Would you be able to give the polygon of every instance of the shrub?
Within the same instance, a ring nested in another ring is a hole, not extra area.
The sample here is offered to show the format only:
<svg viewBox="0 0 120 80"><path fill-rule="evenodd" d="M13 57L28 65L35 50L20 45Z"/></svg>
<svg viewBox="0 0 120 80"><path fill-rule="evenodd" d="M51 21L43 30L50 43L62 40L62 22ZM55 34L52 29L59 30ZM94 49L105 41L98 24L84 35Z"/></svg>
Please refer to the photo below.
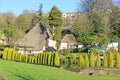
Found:
<svg viewBox="0 0 120 80"><path fill-rule="evenodd" d="M120 68L120 54L118 53L117 52L116 63L116 67L119 68Z"/></svg>
<svg viewBox="0 0 120 80"><path fill-rule="evenodd" d="M90 67L94 67L95 66L95 62L94 53L90 53Z"/></svg>
<svg viewBox="0 0 120 80"><path fill-rule="evenodd" d="M40 52L37 56L37 64L40 64L39 60L40 56Z"/></svg>
<svg viewBox="0 0 120 80"><path fill-rule="evenodd" d="M54 65L54 53L51 53L51 62L50 60L51 63L49 64Z"/></svg>
<svg viewBox="0 0 120 80"><path fill-rule="evenodd" d="M7 60L8 48L6 48L4 49L3 58L5 60Z"/></svg>
<svg viewBox="0 0 120 80"><path fill-rule="evenodd" d="M97 54L96 66L99 67L101 66L100 54Z"/></svg>
<svg viewBox="0 0 120 80"><path fill-rule="evenodd" d="M107 68L108 66L108 62L107 57L108 56L104 55L104 68Z"/></svg>
<svg viewBox="0 0 120 80"><path fill-rule="evenodd" d="M25 55L25 63L28 63L29 58L28 55Z"/></svg>
<svg viewBox="0 0 120 80"><path fill-rule="evenodd" d="M112 68L114 67L114 62L113 55L110 51L109 56L109 67Z"/></svg>
<svg viewBox="0 0 120 80"><path fill-rule="evenodd" d="M88 68L89 66L89 62L88 55L85 55L85 67Z"/></svg>
<svg viewBox="0 0 120 80"><path fill-rule="evenodd" d="M29 56L29 60L28 58L30 64L31 62L32 64L32 56Z"/></svg>
<svg viewBox="0 0 120 80"><path fill-rule="evenodd" d="M32 60L31 63L34 64L35 62L35 58L36 57L32 56Z"/></svg>
<svg viewBox="0 0 120 80"><path fill-rule="evenodd" d="M43 58L43 53L40 53L40 56L39 61L41 65L43 61L42 62Z"/></svg>
<svg viewBox="0 0 120 80"><path fill-rule="evenodd" d="M0 51L0 58L2 58L4 51Z"/></svg>
<svg viewBox="0 0 120 80"><path fill-rule="evenodd" d="M83 68L84 66L84 59L82 55L80 55L79 60L79 64L80 68Z"/></svg>
<svg viewBox="0 0 120 80"><path fill-rule="evenodd" d="M51 57L52 53L50 52L48 55L47 53L48 57L48 65L50 65L51 61Z"/></svg>
<svg viewBox="0 0 120 80"><path fill-rule="evenodd" d="M10 60L15 61L15 50L13 49L12 55L12 59Z"/></svg>
<svg viewBox="0 0 120 80"><path fill-rule="evenodd" d="M71 67L74 67L75 62L76 58L76 54L71 54L70 57Z"/></svg>
<svg viewBox="0 0 120 80"><path fill-rule="evenodd" d="M55 52L54 65L54 66L58 66L59 68L60 64L60 57L58 53L59 52Z"/></svg>

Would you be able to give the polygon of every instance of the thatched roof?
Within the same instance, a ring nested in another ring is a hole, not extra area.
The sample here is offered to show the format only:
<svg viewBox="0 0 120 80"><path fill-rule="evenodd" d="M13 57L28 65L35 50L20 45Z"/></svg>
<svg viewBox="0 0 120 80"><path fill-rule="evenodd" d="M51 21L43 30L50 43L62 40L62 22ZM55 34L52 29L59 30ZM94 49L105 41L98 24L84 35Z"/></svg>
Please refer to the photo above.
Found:
<svg viewBox="0 0 120 80"><path fill-rule="evenodd" d="M77 43L77 42L73 34L66 34L63 38L61 42L72 43Z"/></svg>
<svg viewBox="0 0 120 80"><path fill-rule="evenodd" d="M41 51L45 45L45 36L43 34L43 28L40 24L36 24L36 26L31 30L27 33L21 41L20 47L21 46L32 46L34 50Z"/></svg>

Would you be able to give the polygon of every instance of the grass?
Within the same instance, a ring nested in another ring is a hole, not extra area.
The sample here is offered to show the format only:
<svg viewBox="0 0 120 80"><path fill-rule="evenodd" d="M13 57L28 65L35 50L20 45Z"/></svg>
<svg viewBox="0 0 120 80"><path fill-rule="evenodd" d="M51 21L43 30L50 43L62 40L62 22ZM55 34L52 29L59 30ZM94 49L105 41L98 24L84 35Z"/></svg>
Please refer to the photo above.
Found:
<svg viewBox="0 0 120 80"><path fill-rule="evenodd" d="M73 72L68 71L61 69L53 67L47 66L38 65L32 64L28 64L20 62L14 62L10 61L0 60L0 65L3 72L7 77L8 79L6 80L119 80L120 78L119 76L109 76L105 75L89 76L85 76L81 74Z"/></svg>

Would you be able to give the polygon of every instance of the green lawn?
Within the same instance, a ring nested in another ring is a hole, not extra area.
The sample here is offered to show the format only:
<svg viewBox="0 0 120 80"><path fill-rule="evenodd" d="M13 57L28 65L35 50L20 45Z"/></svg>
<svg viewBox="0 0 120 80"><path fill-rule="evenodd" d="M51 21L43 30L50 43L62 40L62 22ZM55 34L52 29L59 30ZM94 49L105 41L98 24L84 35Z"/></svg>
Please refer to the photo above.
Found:
<svg viewBox="0 0 120 80"><path fill-rule="evenodd" d="M0 70L2 70L2 73L5 74L8 79L6 80L118 80L120 79L120 75L119 77L117 76L108 76L104 75L90 76L85 76L78 73L76 73L72 72L57 68L46 66L37 65L33 64L28 64L20 62L16 62L8 61L0 60L0 68L1 68Z"/></svg>

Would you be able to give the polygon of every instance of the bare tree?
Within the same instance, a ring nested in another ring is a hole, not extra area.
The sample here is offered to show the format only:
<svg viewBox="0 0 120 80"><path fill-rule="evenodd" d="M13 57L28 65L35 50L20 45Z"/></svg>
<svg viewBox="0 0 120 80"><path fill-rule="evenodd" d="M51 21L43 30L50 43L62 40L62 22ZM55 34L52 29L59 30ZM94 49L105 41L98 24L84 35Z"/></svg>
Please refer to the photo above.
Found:
<svg viewBox="0 0 120 80"><path fill-rule="evenodd" d="M109 10L113 7L114 3L113 0L81 0L81 1L78 6L78 11L87 12L92 12L92 10L95 10L101 12L105 12L103 11Z"/></svg>

